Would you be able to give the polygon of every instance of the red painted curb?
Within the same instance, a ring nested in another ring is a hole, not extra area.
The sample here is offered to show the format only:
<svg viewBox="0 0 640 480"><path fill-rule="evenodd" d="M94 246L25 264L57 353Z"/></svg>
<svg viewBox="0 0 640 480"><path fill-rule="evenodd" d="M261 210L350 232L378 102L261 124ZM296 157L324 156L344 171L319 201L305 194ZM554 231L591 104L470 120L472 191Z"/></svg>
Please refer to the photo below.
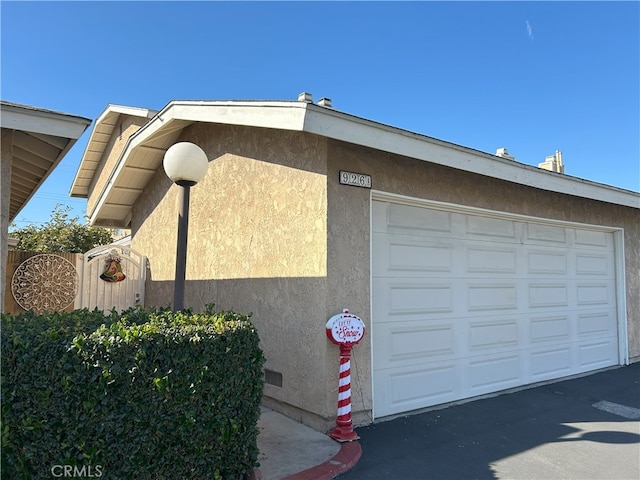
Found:
<svg viewBox="0 0 640 480"><path fill-rule="evenodd" d="M357 441L343 443L341 448L337 454L328 461L324 463L298 473L286 477L280 480L329 480L334 478L338 475L347 471L356 465L362 454L361 447Z"/></svg>

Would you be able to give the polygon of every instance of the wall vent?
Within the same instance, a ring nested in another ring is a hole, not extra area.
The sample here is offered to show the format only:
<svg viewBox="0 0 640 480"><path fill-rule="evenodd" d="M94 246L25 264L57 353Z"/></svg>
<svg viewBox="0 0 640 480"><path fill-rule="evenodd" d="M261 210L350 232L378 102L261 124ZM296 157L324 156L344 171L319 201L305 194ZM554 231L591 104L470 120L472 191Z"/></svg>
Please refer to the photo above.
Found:
<svg viewBox="0 0 640 480"><path fill-rule="evenodd" d="M283 380L282 373L267 369L264 369L264 379L265 383L271 385L282 388L283 384Z"/></svg>

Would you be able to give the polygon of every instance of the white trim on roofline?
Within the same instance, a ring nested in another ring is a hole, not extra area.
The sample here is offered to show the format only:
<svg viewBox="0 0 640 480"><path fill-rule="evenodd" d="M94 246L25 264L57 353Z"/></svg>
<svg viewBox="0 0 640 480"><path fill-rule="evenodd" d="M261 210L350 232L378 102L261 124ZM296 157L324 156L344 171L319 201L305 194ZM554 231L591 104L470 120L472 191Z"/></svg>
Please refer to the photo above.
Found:
<svg viewBox="0 0 640 480"><path fill-rule="evenodd" d="M110 189L121 174L130 152L173 121L213 123L288 130L305 132L458 169L548 191L640 209L640 194L630 191L549 171L416 133L390 126L310 103L297 101L171 101L146 124L130 137L113 172L91 214L91 224L95 221Z"/></svg>
<svg viewBox="0 0 640 480"><path fill-rule="evenodd" d="M61 137L74 141L80 138L84 132L91 123L90 119L75 115L19 104L4 101L0 101L0 122L2 128Z"/></svg>
<svg viewBox="0 0 640 480"><path fill-rule="evenodd" d="M114 104L109 104L96 120L95 124L97 125L103 121L108 115L116 113L130 116L145 117L149 117L156 113L156 111L145 108L137 107L133 107Z"/></svg>
<svg viewBox="0 0 640 480"><path fill-rule="evenodd" d="M640 194L635 192L542 169L441 140L345 114L321 107L311 106L305 122L305 131L335 139L454 168L465 171L545 190L637 208L640 208Z"/></svg>
<svg viewBox="0 0 640 480"><path fill-rule="evenodd" d="M156 132L166 123L173 120L180 120L192 122L213 123L287 130L304 131L304 127L307 103L293 101L289 102L205 101L172 101L150 121L131 137L136 137L140 135L147 137ZM149 133L144 131L149 128Z"/></svg>

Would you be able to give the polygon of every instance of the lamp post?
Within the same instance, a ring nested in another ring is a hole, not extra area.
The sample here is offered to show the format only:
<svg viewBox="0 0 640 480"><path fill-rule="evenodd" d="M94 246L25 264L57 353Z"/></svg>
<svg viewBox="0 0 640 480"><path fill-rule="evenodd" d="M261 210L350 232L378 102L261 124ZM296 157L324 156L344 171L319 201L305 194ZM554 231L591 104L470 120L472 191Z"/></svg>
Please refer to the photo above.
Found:
<svg viewBox="0 0 640 480"><path fill-rule="evenodd" d="M178 229L173 309L177 311L182 310L184 306L184 295L186 272L187 238L189 210L190 188L198 183L205 176L208 166L208 160L204 151L195 144L187 142L174 143L164 154L163 165L165 172L170 179L180 187L178 214Z"/></svg>

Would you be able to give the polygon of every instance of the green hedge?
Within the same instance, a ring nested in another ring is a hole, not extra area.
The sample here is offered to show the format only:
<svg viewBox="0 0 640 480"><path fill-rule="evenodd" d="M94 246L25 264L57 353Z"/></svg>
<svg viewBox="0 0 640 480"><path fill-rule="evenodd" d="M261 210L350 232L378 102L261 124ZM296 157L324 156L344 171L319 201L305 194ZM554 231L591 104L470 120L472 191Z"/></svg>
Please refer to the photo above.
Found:
<svg viewBox="0 0 640 480"><path fill-rule="evenodd" d="M247 316L229 312L215 313L209 307L207 313L133 310L117 315L106 316L97 311L78 310L70 313L2 315L2 479L52 478L52 469L57 465L71 465L84 475L112 479L240 479L256 466L259 407L263 386L263 357L257 333Z"/></svg>

